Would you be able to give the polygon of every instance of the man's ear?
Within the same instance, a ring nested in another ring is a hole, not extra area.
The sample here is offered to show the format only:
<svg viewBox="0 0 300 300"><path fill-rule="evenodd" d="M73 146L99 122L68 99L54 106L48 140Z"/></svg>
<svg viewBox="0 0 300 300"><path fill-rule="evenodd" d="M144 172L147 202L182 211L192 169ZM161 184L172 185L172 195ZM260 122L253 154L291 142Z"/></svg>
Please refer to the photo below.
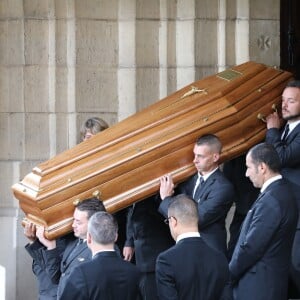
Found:
<svg viewBox="0 0 300 300"><path fill-rule="evenodd" d="M220 154L219 153L215 153L214 152L213 157L214 162L218 162L220 157Z"/></svg>
<svg viewBox="0 0 300 300"><path fill-rule="evenodd" d="M259 168L262 172L264 175L268 167L267 166L264 162L261 162L258 167L259 167Z"/></svg>
<svg viewBox="0 0 300 300"><path fill-rule="evenodd" d="M178 223L177 219L174 217L170 218L173 220L171 221L170 219L171 226L174 227L172 228L177 227Z"/></svg>

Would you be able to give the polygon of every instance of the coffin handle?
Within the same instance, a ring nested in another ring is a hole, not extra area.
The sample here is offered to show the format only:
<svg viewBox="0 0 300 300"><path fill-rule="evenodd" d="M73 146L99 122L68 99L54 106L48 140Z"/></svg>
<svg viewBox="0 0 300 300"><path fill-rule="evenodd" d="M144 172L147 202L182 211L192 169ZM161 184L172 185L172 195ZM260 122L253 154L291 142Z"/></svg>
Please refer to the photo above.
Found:
<svg viewBox="0 0 300 300"><path fill-rule="evenodd" d="M76 199L73 201L73 205L76 206L81 202L80 199Z"/></svg>
<svg viewBox="0 0 300 300"><path fill-rule="evenodd" d="M267 122L265 116L262 114L260 112L257 116L257 120L258 119L264 122L265 124Z"/></svg>
<svg viewBox="0 0 300 300"><path fill-rule="evenodd" d="M102 193L98 190L95 190L92 194L92 196L98 198L99 200L99 198L101 194Z"/></svg>
<svg viewBox="0 0 300 300"><path fill-rule="evenodd" d="M278 113L277 106L274 102L274 104L272 106L273 111L277 113Z"/></svg>

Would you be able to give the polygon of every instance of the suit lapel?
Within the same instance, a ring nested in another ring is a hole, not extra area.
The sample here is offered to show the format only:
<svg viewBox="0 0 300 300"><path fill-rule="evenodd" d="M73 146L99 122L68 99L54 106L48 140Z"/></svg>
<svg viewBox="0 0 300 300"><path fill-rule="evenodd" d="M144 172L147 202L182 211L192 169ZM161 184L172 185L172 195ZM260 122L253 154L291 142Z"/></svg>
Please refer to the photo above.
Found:
<svg viewBox="0 0 300 300"><path fill-rule="evenodd" d="M68 253L65 260L66 264L67 265L68 265L75 259L79 258L79 255L85 250L87 246L86 247L86 242L84 242L81 244L77 246L77 240L75 244Z"/></svg>
<svg viewBox="0 0 300 300"><path fill-rule="evenodd" d="M287 144L290 144L299 133L300 131L300 124L298 124L290 133L285 140L286 145Z"/></svg>
<svg viewBox="0 0 300 300"><path fill-rule="evenodd" d="M210 186L214 183L216 179L219 174L220 170L216 170L213 174L211 174L201 187L201 188L197 190L197 192L195 196L195 201L199 203L205 200L205 195L207 192L207 190L210 190Z"/></svg>
<svg viewBox="0 0 300 300"><path fill-rule="evenodd" d="M260 193L255 201L248 212L246 217L243 223L241 231L241 235L242 235L247 232L253 217L253 215L259 202L264 196L267 193L271 186L278 184L280 181L281 180L277 180L273 182L261 193Z"/></svg>
<svg viewBox="0 0 300 300"><path fill-rule="evenodd" d="M74 247L76 247L77 241L77 239L76 239L70 243L67 247L65 251L63 256L63 260L65 260L66 261L72 251L73 251Z"/></svg>

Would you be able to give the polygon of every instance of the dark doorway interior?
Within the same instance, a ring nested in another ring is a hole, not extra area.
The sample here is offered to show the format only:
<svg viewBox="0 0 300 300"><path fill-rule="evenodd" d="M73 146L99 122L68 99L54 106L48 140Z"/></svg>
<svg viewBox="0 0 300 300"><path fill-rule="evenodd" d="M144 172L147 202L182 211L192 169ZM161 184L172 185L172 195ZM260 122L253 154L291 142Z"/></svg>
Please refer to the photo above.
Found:
<svg viewBox="0 0 300 300"><path fill-rule="evenodd" d="M296 79L300 79L300 0L280 0L280 54L281 58L280 65L281 69L289 71L293 73Z"/></svg>

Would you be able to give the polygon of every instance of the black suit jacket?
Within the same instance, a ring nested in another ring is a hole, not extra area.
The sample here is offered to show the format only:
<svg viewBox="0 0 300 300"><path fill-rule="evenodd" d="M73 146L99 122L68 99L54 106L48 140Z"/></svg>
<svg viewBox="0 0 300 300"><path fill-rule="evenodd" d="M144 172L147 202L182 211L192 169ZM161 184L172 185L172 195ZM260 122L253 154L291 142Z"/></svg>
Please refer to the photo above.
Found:
<svg viewBox="0 0 300 300"><path fill-rule="evenodd" d="M47 250L43 253L46 259L47 271L51 276L53 282L58 284L58 288L57 292L58 298L61 294L61 292L65 285L67 279L70 275L72 270L77 266L87 261L91 260L92 256L90 249L87 246L86 241L76 247L77 242L78 244L78 239L73 236L74 235L69 235L69 239L67 240L66 247L62 255L59 253L57 248L51 250Z"/></svg>
<svg viewBox="0 0 300 300"><path fill-rule="evenodd" d="M160 254L157 260L156 269L156 276L158 292L158 296L160 300L186 300L190 299L205 300L219 300L229 276L228 264L225 256L221 253L211 248L205 243L201 237L191 237L180 240L175 246Z"/></svg>
<svg viewBox="0 0 300 300"><path fill-rule="evenodd" d="M290 193L290 185L286 180L280 179L270 184L262 194L257 199L248 213L244 221L238 241L229 266L232 277L235 282L234 292L236 299L251 300L278 300L287 299L287 283L292 244L295 232L298 214L295 200L292 193Z"/></svg>
<svg viewBox="0 0 300 300"><path fill-rule="evenodd" d="M235 194L236 198L234 199L235 203L235 214L246 216L247 213L256 199L259 193L259 189L254 187L251 181L245 176L246 170L246 155L242 155L229 161L224 163L223 172L226 177L233 185L235 189Z"/></svg>
<svg viewBox="0 0 300 300"><path fill-rule="evenodd" d="M199 225L199 229L202 237L210 246L222 252L226 255L227 249L226 242L227 244L227 235L225 225L225 220L228 212L233 202L235 195L233 186L219 169L212 173L205 182L198 195L194 201L198 202ZM185 182L179 185L175 192L177 194L183 193L193 199L193 193L198 174L196 174ZM167 218L168 205L173 201L173 197L167 197L160 203L159 211Z"/></svg>
<svg viewBox="0 0 300 300"><path fill-rule="evenodd" d="M162 215L158 213L158 209L160 201L159 197L151 197L134 204L129 210L127 224L127 237L126 246L130 246L135 248L135 258L137 266L141 272L155 272L155 265L158 254L175 244L171 236L168 225L164 223L164 219Z"/></svg>
<svg viewBox="0 0 300 300"><path fill-rule="evenodd" d="M67 280L61 295L58 299L67 300L109 300L134 300L139 298L139 286L140 274L136 267L132 264L123 260L120 256L113 251L98 252L91 262L90 261L77 266L72 272Z"/></svg>
<svg viewBox="0 0 300 300"><path fill-rule="evenodd" d="M46 270L46 266L43 254L46 248L37 240L30 244L26 244L25 248L33 260L32 266L32 270L35 275L37 279L38 284L39 300L57 299L57 284L52 282L51 278Z"/></svg>
<svg viewBox="0 0 300 300"><path fill-rule="evenodd" d="M298 124L291 133L290 133L285 141L281 141L281 137L282 131L275 128L267 129L266 137L265 141L268 143L273 145L280 157L282 165L282 175L290 181L300 186L300 179L299 181L300 175L300 124Z"/></svg>
<svg viewBox="0 0 300 300"><path fill-rule="evenodd" d="M300 124L298 124L291 133L290 133L285 141L281 141L282 131L275 128L268 129L266 135L266 142L273 145L278 153L281 160L282 166L282 175L292 183L292 191L294 191L297 203L299 215L300 215ZM297 228L294 240L292 252L292 257L291 276L298 291L298 296L300 297L300 230L300 216L298 220Z"/></svg>
<svg viewBox="0 0 300 300"><path fill-rule="evenodd" d="M228 178L233 185L235 190L235 194L236 198L234 199L235 205L234 215L232 219L229 229L230 233L230 239L228 245L228 258L231 258L235 246L239 236L241 226L249 210L256 199L259 193L259 189L254 187L251 181L245 176L246 170L246 155L242 155L229 161L224 163L223 170L224 175Z"/></svg>

